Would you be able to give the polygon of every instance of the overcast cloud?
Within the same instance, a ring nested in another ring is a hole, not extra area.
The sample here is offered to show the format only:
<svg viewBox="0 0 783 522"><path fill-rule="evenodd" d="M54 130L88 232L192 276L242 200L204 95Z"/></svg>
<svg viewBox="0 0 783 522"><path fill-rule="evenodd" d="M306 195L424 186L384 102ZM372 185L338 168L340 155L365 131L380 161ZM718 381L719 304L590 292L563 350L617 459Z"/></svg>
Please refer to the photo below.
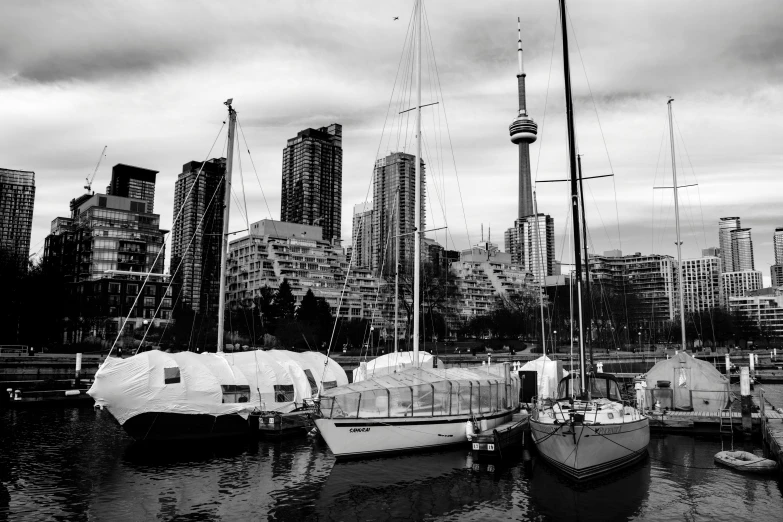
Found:
<svg viewBox="0 0 783 522"><path fill-rule="evenodd" d="M109 147L93 187L104 190L113 164L126 163L159 170L156 203L164 228L171 225L174 182L184 163L205 158L225 116L222 101L233 97L273 218L279 218L282 153L285 142L303 128L342 123L344 132L343 237L350 244L351 207L365 198L376 155L388 153L382 130L413 0L368 1L166 2L42 2L6 1L0 27L0 167L35 170L37 186L32 251L40 250L52 219L68 213L68 200L79 195L105 144ZM741 216L743 226L752 227L757 268L769 279L774 226L783 226L781 196L783 80L783 3L776 1L613 1L570 2L570 14L576 34L571 50L577 132L586 176L614 172L616 178L589 182L587 209L593 247L598 252L622 245L624 252L674 253L672 194L651 187L672 184L667 143L664 139L667 96L675 97L682 184L700 183L682 192L684 256L698 256L702 247L717 245L717 218L727 215ZM446 177L449 225L458 249L477 240L482 222L502 246L502 231L513 224L516 212L517 150L508 140L508 126L516 112L516 17L522 17L529 113L539 124L539 141L531 147L532 166L539 179L561 178L566 173L561 59L558 36L550 69L557 0L469 2L430 0L425 3L438 63L468 226L466 231L452 170ZM539 209L555 217L558 257L562 248L568 209L565 183L539 186ZM251 221L270 216L246 157L243 168ZM232 214L232 228L243 228L241 214ZM220 155L221 140L212 155Z"/></svg>

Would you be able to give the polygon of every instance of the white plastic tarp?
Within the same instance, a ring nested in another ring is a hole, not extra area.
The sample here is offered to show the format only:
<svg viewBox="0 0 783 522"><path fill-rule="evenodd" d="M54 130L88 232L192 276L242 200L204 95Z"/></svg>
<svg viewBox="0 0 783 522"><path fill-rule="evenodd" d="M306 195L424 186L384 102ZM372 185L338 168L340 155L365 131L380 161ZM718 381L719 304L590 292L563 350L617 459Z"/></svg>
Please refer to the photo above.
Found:
<svg viewBox="0 0 783 522"><path fill-rule="evenodd" d="M380 356L370 361L361 363L359 367L353 370L353 382L357 382L379 376L398 372L404 369L413 367L414 358L412 350L402 352L394 352ZM424 351L419 351L419 368L433 368L433 359L432 355Z"/></svg>
<svg viewBox="0 0 783 522"><path fill-rule="evenodd" d="M338 386L347 384L347 376L338 364L318 352L298 353L279 350L242 352L225 354L183 352L169 353L153 350L124 359L109 357L96 372L94 383L88 392L100 406L106 407L121 424L136 415L147 412L160 412L219 415L237 413L245 417L255 408L287 411L294 407L294 402L277 402L274 386L281 384L294 385L296 396L295 403L312 395L309 381L304 370L308 369L320 385L320 379L336 381ZM223 386L249 388L248 402L234 402L236 395L224 395Z"/></svg>
<svg viewBox="0 0 783 522"><path fill-rule="evenodd" d="M566 376L570 373L563 368L562 375L558 375L557 369L558 367L557 362L550 359L545 355L533 360L528 362L520 368L520 371L537 371L538 392L539 398L556 398L559 382L561 378Z"/></svg>

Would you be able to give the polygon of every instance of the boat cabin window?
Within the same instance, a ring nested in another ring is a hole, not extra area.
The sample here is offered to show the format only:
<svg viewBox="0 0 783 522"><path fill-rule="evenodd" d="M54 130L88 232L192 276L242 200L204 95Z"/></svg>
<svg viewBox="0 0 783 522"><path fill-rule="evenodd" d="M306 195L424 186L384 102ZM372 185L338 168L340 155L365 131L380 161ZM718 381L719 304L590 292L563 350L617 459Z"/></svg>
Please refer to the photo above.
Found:
<svg viewBox="0 0 783 522"><path fill-rule="evenodd" d="M275 402L294 402L294 385L274 385L275 398Z"/></svg>
<svg viewBox="0 0 783 522"><path fill-rule="evenodd" d="M164 384L173 384L181 382L180 375L180 367L164 367Z"/></svg>
<svg viewBox="0 0 783 522"><path fill-rule="evenodd" d="M323 389L326 390L337 387L337 385L336 381L323 381L322 384Z"/></svg>
<svg viewBox="0 0 783 522"><path fill-rule="evenodd" d="M249 385L221 385L223 396L222 403L243 403L248 402L250 395L250 389Z"/></svg>
<svg viewBox="0 0 783 522"><path fill-rule="evenodd" d="M590 376L588 380L590 388L591 397L594 399L605 398L616 401L622 400L618 384L614 379L600 376ZM558 389L558 399L565 399L579 395L581 387L579 376L570 376L561 380Z"/></svg>
<svg viewBox="0 0 783 522"><path fill-rule="evenodd" d="M310 369L305 369L304 371L307 377L309 385L310 385L312 395L314 396L318 394L318 386L316 381Z"/></svg>

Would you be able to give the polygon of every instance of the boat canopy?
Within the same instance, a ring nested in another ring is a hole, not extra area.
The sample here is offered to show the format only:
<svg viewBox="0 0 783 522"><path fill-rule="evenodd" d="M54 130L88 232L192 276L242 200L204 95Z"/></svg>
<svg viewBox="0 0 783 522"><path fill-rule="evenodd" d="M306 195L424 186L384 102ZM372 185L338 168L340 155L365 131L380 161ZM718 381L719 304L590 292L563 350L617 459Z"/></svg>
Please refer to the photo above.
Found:
<svg viewBox="0 0 783 522"><path fill-rule="evenodd" d="M279 350L230 353L195 353L191 352L169 353L153 350L124 359L111 357L106 359L95 375L95 381L88 392L99 406L106 407L121 424L138 414L149 412L161 412L218 415L236 413L246 417L253 409L289 411L304 401L331 388L347 384L347 376L338 363L317 352L294 352Z"/></svg>
<svg viewBox="0 0 783 522"><path fill-rule="evenodd" d="M590 397L593 399L599 399L603 398L615 401L621 402L622 398L619 386L614 376L610 374L597 373L595 374L589 374L587 380L589 387ZM581 379L578 374L574 373L560 380L558 391L558 400L579 396L581 392Z"/></svg>
<svg viewBox="0 0 783 522"><path fill-rule="evenodd" d="M401 371L407 368L414 367L414 359L412 351L404 351L402 352L394 352L380 356L368 362L361 362L359 367L353 370L353 382L357 382L378 376ZM432 355L424 351L419 351L419 368L433 368L433 359Z"/></svg>
<svg viewBox="0 0 783 522"><path fill-rule="evenodd" d="M433 369L410 368L396 373L372 378L325 391L321 398L321 413L328 418L373 418L384 417L437 416L489 413L515 407L518 403L518 380L516 376L506 376L505 366L499 365L474 370L465 368Z"/></svg>

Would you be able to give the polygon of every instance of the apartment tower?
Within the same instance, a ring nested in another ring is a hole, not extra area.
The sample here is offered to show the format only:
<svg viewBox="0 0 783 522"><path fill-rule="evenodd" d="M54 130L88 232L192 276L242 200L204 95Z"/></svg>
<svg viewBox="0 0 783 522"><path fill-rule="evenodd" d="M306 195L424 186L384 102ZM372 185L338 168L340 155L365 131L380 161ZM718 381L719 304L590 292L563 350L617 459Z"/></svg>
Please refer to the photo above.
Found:
<svg viewBox="0 0 783 522"><path fill-rule="evenodd" d="M309 128L299 132L295 138L289 139L283 153L281 216L281 221L306 225L315 225L322 228L323 239L332 242L341 238L342 167L342 126L336 123L317 129Z"/></svg>

